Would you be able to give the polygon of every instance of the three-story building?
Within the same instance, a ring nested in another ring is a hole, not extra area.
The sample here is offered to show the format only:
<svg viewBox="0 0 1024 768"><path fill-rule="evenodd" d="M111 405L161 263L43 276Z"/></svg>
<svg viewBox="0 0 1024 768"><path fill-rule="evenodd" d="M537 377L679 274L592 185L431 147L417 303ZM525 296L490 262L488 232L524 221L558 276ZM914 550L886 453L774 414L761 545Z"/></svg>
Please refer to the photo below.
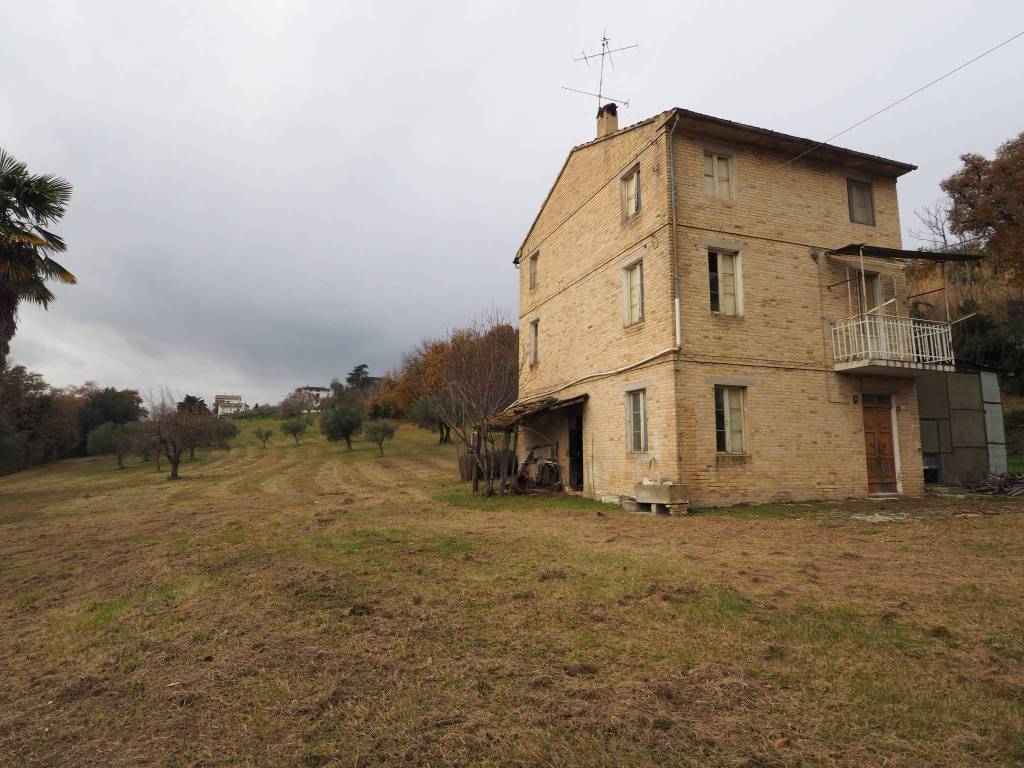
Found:
<svg viewBox="0 0 1024 768"><path fill-rule="evenodd" d="M660 483L696 505L858 496L868 493L917 493L923 488L915 377L927 371L952 370L949 324L910 318L904 266L908 257L945 258L902 250L896 184L912 165L675 108L619 131L614 104L598 111L598 137L570 153L515 258L520 278L521 395L504 422L517 424L520 446L553 445L566 487L606 500L643 497L644 487Z"/></svg>

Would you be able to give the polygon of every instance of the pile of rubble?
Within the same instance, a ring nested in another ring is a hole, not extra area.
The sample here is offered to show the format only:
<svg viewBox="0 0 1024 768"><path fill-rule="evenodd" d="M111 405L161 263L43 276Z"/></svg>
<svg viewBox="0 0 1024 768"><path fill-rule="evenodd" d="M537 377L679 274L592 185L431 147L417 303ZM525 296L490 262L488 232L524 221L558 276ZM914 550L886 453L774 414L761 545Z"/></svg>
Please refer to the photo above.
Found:
<svg viewBox="0 0 1024 768"><path fill-rule="evenodd" d="M1024 496L1024 474L1011 474L990 474L982 480L965 485L972 491L979 493L984 493L1017 496Z"/></svg>

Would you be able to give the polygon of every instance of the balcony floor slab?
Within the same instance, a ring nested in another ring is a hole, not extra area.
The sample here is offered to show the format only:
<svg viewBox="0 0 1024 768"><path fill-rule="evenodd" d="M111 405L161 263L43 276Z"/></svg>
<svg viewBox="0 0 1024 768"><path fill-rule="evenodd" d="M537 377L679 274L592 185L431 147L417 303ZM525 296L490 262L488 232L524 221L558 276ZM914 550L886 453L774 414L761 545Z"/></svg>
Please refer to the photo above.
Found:
<svg viewBox="0 0 1024 768"><path fill-rule="evenodd" d="M835 372L849 375L911 378L938 372L955 372L955 366L951 364L923 363L877 359L868 359L835 363Z"/></svg>

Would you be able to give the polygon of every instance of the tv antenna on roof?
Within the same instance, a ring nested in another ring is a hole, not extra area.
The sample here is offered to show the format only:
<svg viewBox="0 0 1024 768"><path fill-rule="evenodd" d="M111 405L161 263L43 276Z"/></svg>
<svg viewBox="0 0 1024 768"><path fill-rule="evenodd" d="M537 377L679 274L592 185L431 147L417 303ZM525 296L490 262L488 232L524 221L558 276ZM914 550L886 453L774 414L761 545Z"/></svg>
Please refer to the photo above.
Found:
<svg viewBox="0 0 1024 768"><path fill-rule="evenodd" d="M589 67L592 59L599 59L599 82L597 93L590 92L564 86L563 89L597 98L599 110L605 100L628 107L628 100L613 98L603 93L603 80L605 59L606 57L614 70L614 60L612 54L639 47L639 43L617 48L610 48L610 41L605 30L602 36L600 52L588 54L581 50L582 56L572 60L577 63L583 60Z"/></svg>

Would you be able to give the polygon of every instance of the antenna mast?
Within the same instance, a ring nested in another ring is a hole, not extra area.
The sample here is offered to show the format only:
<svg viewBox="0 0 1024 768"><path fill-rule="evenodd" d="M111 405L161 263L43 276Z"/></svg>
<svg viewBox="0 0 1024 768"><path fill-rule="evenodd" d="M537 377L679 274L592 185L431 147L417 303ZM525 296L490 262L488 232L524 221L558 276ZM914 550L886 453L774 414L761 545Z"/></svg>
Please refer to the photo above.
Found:
<svg viewBox="0 0 1024 768"><path fill-rule="evenodd" d="M585 62L589 68L592 59L599 59L599 82L597 93L590 92L564 86L561 88L573 92L596 97L599 110L603 101L609 101L628 107L628 100L614 98L603 94L603 88L604 66L606 57L614 70L614 60L612 54L639 47L639 43L612 49L610 45L610 40L605 29L602 36L600 52L588 54L583 50L581 57L573 59L573 63Z"/></svg>

